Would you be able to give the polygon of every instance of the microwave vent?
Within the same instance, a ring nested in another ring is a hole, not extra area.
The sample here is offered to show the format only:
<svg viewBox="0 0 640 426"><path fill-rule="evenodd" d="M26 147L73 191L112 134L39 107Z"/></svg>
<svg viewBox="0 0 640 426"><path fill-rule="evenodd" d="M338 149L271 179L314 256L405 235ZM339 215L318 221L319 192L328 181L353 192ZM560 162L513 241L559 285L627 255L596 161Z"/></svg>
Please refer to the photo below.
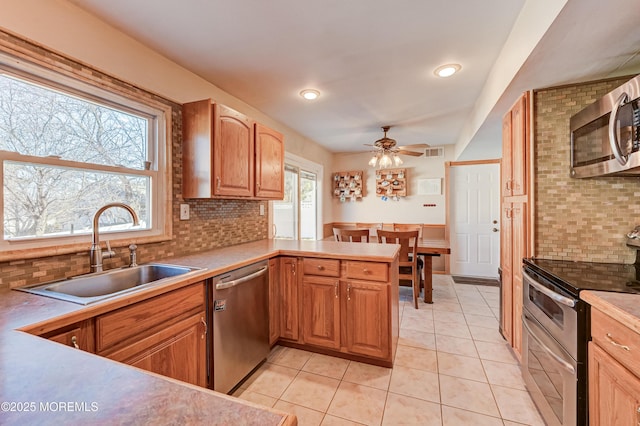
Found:
<svg viewBox="0 0 640 426"><path fill-rule="evenodd" d="M425 149L425 157L430 158L440 158L444 157L444 147L430 147Z"/></svg>

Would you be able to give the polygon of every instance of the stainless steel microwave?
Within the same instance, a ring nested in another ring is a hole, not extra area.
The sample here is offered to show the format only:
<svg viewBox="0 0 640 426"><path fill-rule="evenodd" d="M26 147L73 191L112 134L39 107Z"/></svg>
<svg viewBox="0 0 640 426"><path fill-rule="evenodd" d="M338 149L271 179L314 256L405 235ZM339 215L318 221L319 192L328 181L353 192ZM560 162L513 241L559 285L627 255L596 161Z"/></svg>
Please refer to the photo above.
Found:
<svg viewBox="0 0 640 426"><path fill-rule="evenodd" d="M640 176L640 74L571 117L570 121L571 139L571 177L580 178L603 176Z"/></svg>

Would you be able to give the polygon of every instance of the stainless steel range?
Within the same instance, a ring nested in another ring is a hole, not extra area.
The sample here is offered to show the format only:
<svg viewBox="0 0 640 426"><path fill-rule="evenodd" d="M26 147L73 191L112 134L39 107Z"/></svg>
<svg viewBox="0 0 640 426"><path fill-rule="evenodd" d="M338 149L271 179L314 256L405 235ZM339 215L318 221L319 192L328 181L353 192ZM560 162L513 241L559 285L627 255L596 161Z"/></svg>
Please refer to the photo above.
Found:
<svg viewBox="0 0 640 426"><path fill-rule="evenodd" d="M522 368L524 380L533 399L548 425L588 425L587 343L590 338L590 306L578 298L581 290L592 290L634 293L640 293L638 277L640 266L632 265L563 261L540 259L524 259L523 272L523 358Z"/></svg>

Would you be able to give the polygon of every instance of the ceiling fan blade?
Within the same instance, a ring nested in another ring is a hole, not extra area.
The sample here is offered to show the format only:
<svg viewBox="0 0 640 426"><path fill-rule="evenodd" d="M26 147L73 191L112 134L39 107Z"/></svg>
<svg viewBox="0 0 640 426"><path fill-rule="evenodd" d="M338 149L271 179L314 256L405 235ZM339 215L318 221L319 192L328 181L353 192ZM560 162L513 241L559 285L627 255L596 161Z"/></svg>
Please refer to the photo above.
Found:
<svg viewBox="0 0 640 426"><path fill-rule="evenodd" d="M431 146L428 144L411 144L413 145L409 145L399 146L396 148L400 149L415 149L428 148Z"/></svg>
<svg viewBox="0 0 640 426"><path fill-rule="evenodd" d="M421 152L417 152L404 150L401 149L396 152L403 155L417 156L421 156L425 153Z"/></svg>

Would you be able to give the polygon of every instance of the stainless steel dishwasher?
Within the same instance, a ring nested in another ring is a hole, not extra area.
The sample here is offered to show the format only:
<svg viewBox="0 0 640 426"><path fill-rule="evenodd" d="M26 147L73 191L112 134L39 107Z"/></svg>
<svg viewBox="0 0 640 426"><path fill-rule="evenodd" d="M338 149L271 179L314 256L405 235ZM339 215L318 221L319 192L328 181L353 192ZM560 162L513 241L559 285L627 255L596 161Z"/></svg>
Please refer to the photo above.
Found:
<svg viewBox="0 0 640 426"><path fill-rule="evenodd" d="M227 394L269 355L268 300L268 262L263 261L214 277L212 283L211 313L213 325L212 363L213 367L213 389Z"/></svg>

